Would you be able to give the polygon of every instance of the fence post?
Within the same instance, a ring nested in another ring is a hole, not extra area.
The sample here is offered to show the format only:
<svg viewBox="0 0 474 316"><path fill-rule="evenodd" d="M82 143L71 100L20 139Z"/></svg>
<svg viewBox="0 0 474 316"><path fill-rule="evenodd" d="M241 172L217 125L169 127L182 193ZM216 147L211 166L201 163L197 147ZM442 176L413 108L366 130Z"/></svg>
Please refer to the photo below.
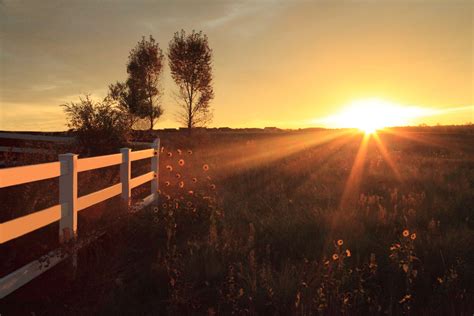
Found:
<svg viewBox="0 0 474 316"><path fill-rule="evenodd" d="M160 143L160 139L158 138L156 139L155 139L151 146L152 149L154 149L154 153L152 158L151 159L151 169L154 173L154 178L151 182L151 194L156 195L159 189L159 165Z"/></svg>
<svg viewBox="0 0 474 316"><path fill-rule="evenodd" d="M130 186L131 172L131 165L130 156L131 148L121 148L120 151L122 155L122 162L120 166L120 181L122 185L122 191L121 196L122 200L126 203L126 205L130 206L131 200L131 190Z"/></svg>
<svg viewBox="0 0 474 316"><path fill-rule="evenodd" d="M59 158L61 170L61 174L59 178L59 202L61 205L61 215L59 233L60 244L76 238L77 234L77 163L78 155L70 153L59 155Z"/></svg>

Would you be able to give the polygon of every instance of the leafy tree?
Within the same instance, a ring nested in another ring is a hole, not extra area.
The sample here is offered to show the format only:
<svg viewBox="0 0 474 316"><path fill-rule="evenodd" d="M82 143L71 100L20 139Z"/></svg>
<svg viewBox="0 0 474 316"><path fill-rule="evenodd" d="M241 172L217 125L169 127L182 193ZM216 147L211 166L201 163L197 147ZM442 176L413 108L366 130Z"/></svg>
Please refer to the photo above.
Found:
<svg viewBox="0 0 474 316"><path fill-rule="evenodd" d="M190 35L186 35L185 31L181 29L181 32L176 32L169 45L168 58L172 77L179 88L176 98L182 110L178 114L178 120L186 126L190 132L193 127L202 126L206 126L212 119L212 113L210 107L210 102L214 96L212 85L212 51L209 46L207 36L200 32L196 33L194 30Z"/></svg>
<svg viewBox="0 0 474 316"><path fill-rule="evenodd" d="M144 36L132 50L129 56L129 60L127 66L128 79L124 83L118 82L109 86L109 98L117 102L120 107L130 113L129 120L130 127L140 123L140 119L146 119L149 123L149 129L152 130L156 122L163 112L160 100L162 93L160 86L160 81L163 68L164 55L158 44L151 35L147 41Z"/></svg>
<svg viewBox="0 0 474 316"><path fill-rule="evenodd" d="M76 103L72 102L62 105L68 121L66 126L76 132L77 140L83 151L90 155L95 155L100 154L117 152L117 149L124 146L128 142L130 135L129 123L127 113L116 107L107 98L103 101L99 102L94 102L88 94L83 97L80 97L80 101Z"/></svg>

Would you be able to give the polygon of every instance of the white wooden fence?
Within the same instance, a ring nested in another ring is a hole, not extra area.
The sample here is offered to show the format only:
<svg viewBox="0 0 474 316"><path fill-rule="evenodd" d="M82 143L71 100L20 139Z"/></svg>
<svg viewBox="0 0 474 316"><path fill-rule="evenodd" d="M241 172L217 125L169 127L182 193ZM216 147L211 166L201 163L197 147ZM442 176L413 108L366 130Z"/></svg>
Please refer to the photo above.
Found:
<svg viewBox="0 0 474 316"><path fill-rule="evenodd" d="M79 159L78 155L70 153L59 155L59 161L34 165L0 169L0 188L23 184L46 179L59 178L59 204L0 224L0 245L55 222L59 220L59 239L61 243L75 240L77 236L77 213L89 207L118 195L129 205L131 200L131 190L147 182L151 182L151 194L140 203L141 207L151 204L158 197L159 152L160 142L157 138L148 149L133 151L128 148L122 148L118 154ZM120 164L120 183L113 185L101 190L79 197L78 193L77 174L82 172L106 167ZM11 293L47 270L63 259L60 255L53 252L53 257L48 268L42 267L40 263L35 261L0 279L0 299ZM131 179L131 162L151 158L151 171Z"/></svg>

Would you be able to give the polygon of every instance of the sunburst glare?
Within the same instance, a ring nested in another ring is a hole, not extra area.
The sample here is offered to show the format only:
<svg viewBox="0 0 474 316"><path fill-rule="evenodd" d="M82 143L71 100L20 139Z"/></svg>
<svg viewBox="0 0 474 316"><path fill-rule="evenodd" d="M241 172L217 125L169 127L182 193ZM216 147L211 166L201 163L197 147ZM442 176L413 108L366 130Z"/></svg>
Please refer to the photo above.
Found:
<svg viewBox="0 0 474 316"><path fill-rule="evenodd" d="M431 110L413 106L406 106L388 101L375 98L368 99L356 100L345 106L341 112L335 115L327 117L323 120L328 126L340 128L356 128L368 134L371 134L378 130L386 127L399 126L410 124L415 118L431 114Z"/></svg>

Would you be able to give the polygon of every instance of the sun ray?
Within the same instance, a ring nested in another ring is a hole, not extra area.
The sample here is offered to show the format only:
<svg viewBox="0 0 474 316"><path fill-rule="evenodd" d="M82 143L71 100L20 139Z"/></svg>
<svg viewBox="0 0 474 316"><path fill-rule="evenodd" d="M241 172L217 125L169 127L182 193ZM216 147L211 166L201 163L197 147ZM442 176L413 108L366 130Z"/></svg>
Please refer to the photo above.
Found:
<svg viewBox="0 0 474 316"><path fill-rule="evenodd" d="M362 178L364 166L365 159L367 152L368 143L370 138L370 134L364 134L360 144L349 176L346 182L342 197L340 203L340 209L346 209L350 204L355 203L360 189L360 183Z"/></svg>
<svg viewBox="0 0 474 316"><path fill-rule="evenodd" d="M384 132L393 136L399 137L416 142L422 144L430 146L434 146L440 148L444 148L459 149L453 143L440 141L440 140L433 137L430 139L429 134L414 132L406 131L398 129L384 129Z"/></svg>
<svg viewBox="0 0 474 316"><path fill-rule="evenodd" d="M378 133L373 133L372 136L375 141L377 147L385 160L393 172L395 176L399 182L402 182L402 177L398 169L385 146L379 136Z"/></svg>
<svg viewBox="0 0 474 316"><path fill-rule="evenodd" d="M253 148L249 149L243 144L233 146L225 149L225 153L226 159L221 159L226 162L218 167L224 170L233 170L236 172L242 169L256 166L264 163L266 164L286 157L308 148L330 142L350 133L346 130L340 131L330 131L324 134L314 133L310 133L303 135L284 136L258 142Z"/></svg>
<svg viewBox="0 0 474 316"><path fill-rule="evenodd" d="M317 165L315 169L317 170L322 168L333 160L336 159L336 155L338 151L351 142L357 135L355 134L348 134L334 139L327 143L320 145L323 146L328 146L326 147L318 147L317 160L315 163ZM294 172L295 168L299 167L301 164L301 160L294 160L285 168L290 172ZM314 181L314 178L308 179L303 183L310 181Z"/></svg>

